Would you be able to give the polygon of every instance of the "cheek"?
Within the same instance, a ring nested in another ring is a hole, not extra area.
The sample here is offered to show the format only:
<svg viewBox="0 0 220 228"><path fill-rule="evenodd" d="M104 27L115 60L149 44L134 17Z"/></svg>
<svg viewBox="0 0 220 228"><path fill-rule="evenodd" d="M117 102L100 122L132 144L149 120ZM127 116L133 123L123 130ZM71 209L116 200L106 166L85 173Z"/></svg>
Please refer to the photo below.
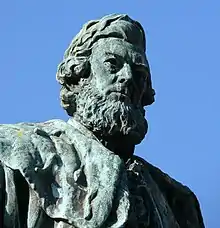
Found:
<svg viewBox="0 0 220 228"><path fill-rule="evenodd" d="M92 66L91 64L91 68L92 76L91 82L99 91L103 91L104 90L111 85L112 85L112 80L113 76L108 72L106 70L103 65L104 64L98 64L100 65L95 64Z"/></svg>
<svg viewBox="0 0 220 228"><path fill-rule="evenodd" d="M112 85L111 80L110 80L102 75L101 76L100 78L99 74L96 78L95 76L95 87L101 92L105 93L106 90Z"/></svg>

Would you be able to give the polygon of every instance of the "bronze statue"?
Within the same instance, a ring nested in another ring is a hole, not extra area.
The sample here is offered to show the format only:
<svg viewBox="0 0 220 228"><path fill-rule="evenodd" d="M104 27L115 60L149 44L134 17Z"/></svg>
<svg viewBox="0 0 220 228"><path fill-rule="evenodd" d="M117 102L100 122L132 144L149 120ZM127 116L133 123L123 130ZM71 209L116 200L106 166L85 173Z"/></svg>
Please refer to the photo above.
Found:
<svg viewBox="0 0 220 228"><path fill-rule="evenodd" d="M57 79L61 86L61 104L70 117L68 122L60 120L52 120L42 123L22 123L11 125L0 125L0 227L11 228L59 228L63 227L90 228L203 228L204 226L199 204L193 192L141 158L133 155L135 146L143 140L147 132L148 127L144 107L153 103L155 93L152 87L150 69L145 53L145 34L141 25L126 15L115 14L106 16L98 20L88 22L74 39L65 53L64 58L58 67Z"/></svg>

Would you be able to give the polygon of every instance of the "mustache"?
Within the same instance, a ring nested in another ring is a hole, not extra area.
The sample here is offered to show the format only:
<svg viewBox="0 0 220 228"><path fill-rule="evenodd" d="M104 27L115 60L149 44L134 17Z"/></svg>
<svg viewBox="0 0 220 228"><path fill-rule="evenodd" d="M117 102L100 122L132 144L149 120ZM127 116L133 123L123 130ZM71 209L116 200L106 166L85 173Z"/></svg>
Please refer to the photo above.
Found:
<svg viewBox="0 0 220 228"><path fill-rule="evenodd" d="M140 105L141 103L141 94L135 87L130 84L130 86L127 85L129 84L117 84L107 89L105 93L106 99L108 99L107 97L112 95L110 94L113 94L117 96L119 100L123 101L127 101L127 102L136 106Z"/></svg>

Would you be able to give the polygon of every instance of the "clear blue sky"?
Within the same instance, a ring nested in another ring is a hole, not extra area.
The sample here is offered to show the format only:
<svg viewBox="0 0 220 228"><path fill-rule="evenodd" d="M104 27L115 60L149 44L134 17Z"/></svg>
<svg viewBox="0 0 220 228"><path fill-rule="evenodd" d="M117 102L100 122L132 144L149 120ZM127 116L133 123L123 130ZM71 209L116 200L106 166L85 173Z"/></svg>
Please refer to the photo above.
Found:
<svg viewBox="0 0 220 228"><path fill-rule="evenodd" d="M59 107L59 86L55 80L56 67L72 38L86 21L97 18L110 13L127 13L133 18L141 22L147 34L147 54L151 68L154 86L157 93L155 104L150 107L147 114L150 125L148 137L136 149L136 154L140 155L173 177L190 187L196 194L200 202L206 226L210 228L220 228L219 212L220 196L220 92L220 61L220 0L186 0L182 1L170 0L162 1L146 0L130 1L132 0L90 1L64 0L65 1L29 0L12 1L2 0L0 4L0 24L1 28L0 45L0 105L0 123L7 123L44 121L55 118L67 119L67 114Z"/></svg>

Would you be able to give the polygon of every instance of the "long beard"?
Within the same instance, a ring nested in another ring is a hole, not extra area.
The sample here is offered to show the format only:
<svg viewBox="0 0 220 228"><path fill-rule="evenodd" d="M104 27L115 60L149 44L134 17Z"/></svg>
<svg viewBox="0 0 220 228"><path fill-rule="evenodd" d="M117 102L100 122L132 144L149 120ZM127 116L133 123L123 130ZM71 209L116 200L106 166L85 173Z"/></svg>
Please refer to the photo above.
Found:
<svg viewBox="0 0 220 228"><path fill-rule="evenodd" d="M130 103L127 103L118 99L112 98L111 95L105 96L100 94L95 88L90 85L84 85L76 100L77 102L77 108L74 117L90 130L98 137L109 137L116 136L123 137L128 139L130 143L137 144L141 142L147 132L148 125L144 115L145 112L142 106L136 106Z"/></svg>

